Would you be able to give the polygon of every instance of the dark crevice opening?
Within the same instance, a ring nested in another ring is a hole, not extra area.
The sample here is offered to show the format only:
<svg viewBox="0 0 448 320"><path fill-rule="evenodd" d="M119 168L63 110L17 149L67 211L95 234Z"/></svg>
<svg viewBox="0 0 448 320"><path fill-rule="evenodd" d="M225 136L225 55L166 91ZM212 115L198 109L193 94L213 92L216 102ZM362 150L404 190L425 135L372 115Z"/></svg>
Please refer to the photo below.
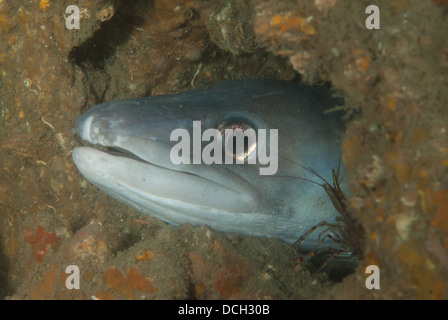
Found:
<svg viewBox="0 0 448 320"><path fill-rule="evenodd" d="M95 32L93 36L86 41L80 46L73 48L69 56L70 62L88 70L97 69L104 70L106 63L114 54L118 46L126 42L130 38L133 31L144 23L147 14L153 1L145 0L133 0L123 1L117 0L114 2L115 12L112 18L102 23L100 28Z"/></svg>

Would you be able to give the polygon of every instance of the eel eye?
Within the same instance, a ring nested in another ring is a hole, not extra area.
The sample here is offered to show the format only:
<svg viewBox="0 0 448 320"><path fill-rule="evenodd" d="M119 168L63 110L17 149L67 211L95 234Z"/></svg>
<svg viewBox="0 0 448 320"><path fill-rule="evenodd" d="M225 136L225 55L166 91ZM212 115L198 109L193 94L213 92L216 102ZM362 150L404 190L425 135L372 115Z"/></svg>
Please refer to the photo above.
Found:
<svg viewBox="0 0 448 320"><path fill-rule="evenodd" d="M220 132L222 137L222 143L226 156L229 156L237 160L237 163L243 163L246 158L253 154L256 149L257 143L257 134L254 126L247 121L239 118L232 118L221 122L217 128Z"/></svg>

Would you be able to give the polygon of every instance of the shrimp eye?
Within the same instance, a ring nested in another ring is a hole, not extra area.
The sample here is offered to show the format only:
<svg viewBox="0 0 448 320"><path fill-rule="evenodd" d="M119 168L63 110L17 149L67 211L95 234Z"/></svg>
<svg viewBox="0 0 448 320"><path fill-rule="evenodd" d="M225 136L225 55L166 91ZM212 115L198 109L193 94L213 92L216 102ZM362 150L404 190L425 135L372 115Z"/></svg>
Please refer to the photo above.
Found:
<svg viewBox="0 0 448 320"><path fill-rule="evenodd" d="M247 120L239 118L230 118L221 122L217 127L221 134L222 139L222 143L226 156L229 156L237 160L237 163L244 163L244 160L252 154L256 149L257 143L257 139L255 127Z"/></svg>

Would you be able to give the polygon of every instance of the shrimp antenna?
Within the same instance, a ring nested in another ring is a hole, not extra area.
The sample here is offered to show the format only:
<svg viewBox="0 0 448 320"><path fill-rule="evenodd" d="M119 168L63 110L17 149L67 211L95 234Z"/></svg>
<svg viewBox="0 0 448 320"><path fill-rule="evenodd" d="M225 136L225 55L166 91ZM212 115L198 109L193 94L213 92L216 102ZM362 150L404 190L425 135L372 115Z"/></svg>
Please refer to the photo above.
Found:
<svg viewBox="0 0 448 320"><path fill-rule="evenodd" d="M291 162L307 171L321 179L321 180L325 183L321 184L315 181L305 178L297 176L289 175L280 175L274 177L294 178L310 182L320 186L324 186L325 184L330 185L330 183L318 173L315 169L308 167L305 166L293 160L288 158L281 155L279 155L283 158ZM338 165L338 167L336 177L339 177L340 172L341 156L339 156ZM342 182L342 178L339 182L340 183Z"/></svg>

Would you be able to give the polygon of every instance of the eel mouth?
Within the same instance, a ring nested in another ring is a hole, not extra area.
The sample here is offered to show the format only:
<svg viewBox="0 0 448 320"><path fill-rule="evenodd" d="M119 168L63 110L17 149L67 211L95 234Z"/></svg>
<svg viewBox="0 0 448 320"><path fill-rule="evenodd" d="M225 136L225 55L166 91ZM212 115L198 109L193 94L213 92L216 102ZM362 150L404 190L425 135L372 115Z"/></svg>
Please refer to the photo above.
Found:
<svg viewBox="0 0 448 320"><path fill-rule="evenodd" d="M117 147L105 147L100 145L96 145L98 146L95 146L95 149L102 151L112 156L119 157L127 158L130 159L151 165L151 163L147 161L133 153L125 149Z"/></svg>
<svg viewBox="0 0 448 320"><path fill-rule="evenodd" d="M201 209L220 210L235 213L241 213L252 212L257 208L259 200L258 192L245 180L232 172L216 166L204 165L174 165L169 162L162 162L160 157L154 158L143 156L151 152L151 147L138 154L118 146L99 146L94 148L89 146L82 146L74 149L72 155L73 160L82 175L93 184L112 195L119 195L138 206L143 206L142 202L150 202L159 205L170 203L178 207L183 203L196 206ZM147 141L147 148L155 143L152 141ZM155 152L161 152L160 148L156 148ZM153 159L159 159L154 163Z"/></svg>

